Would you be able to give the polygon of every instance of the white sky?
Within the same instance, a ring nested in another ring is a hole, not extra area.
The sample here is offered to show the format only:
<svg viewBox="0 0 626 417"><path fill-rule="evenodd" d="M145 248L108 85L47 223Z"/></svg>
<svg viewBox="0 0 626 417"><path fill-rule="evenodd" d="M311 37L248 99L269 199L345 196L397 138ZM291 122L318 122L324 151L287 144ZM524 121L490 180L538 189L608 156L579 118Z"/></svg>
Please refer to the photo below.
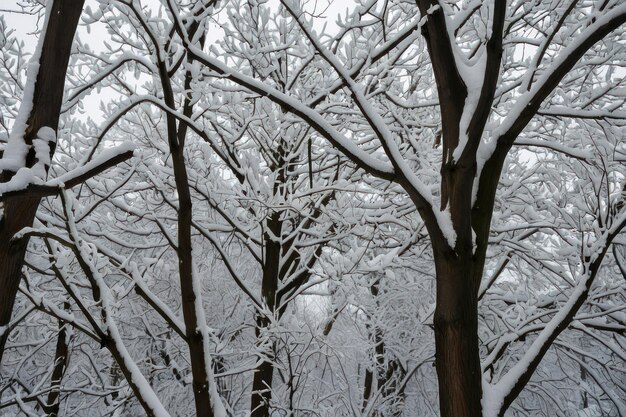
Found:
<svg viewBox="0 0 626 417"><path fill-rule="evenodd" d="M0 15L5 21L8 28L14 31L14 35L20 40L24 42L25 51L29 53L33 51L37 42L39 29L43 23L43 9L40 14L41 18L36 15L20 13L20 5L24 4L24 0L0 0ZM341 15L345 15L348 10L355 8L355 0L303 0L306 10L317 15L323 12L323 18L318 19L316 28L319 32L326 23L325 33L332 35L338 31L337 19ZM80 23L78 30L78 35L82 41L88 44L94 51L98 52L99 46L110 37L103 25L91 25L88 32L85 23ZM90 110L86 113L91 119L97 122L103 121L104 117L100 110L100 101L107 101L107 95L105 91L99 94L92 93L82 99L84 108ZM99 2L95 0L85 0L85 8L90 7L95 11L99 6ZM266 5L277 10L281 0L269 0ZM142 0L141 4L147 5L152 4L159 4L160 0ZM223 34L215 33L208 36L218 38Z"/></svg>
<svg viewBox="0 0 626 417"><path fill-rule="evenodd" d="M18 13L23 0L0 0L0 16L4 17L8 27L14 30L19 39L24 40L26 46L28 51L32 51L36 42L36 36L39 22L39 28L43 22L39 21L36 15ZM319 13L324 11L326 27L326 32L330 34L335 33L338 28L336 23L338 16L343 15L349 10L354 8L355 4L355 0L308 0L305 7L307 11ZM90 41L89 44L97 50L97 45L101 40L105 40L109 36L103 31L93 31L88 35L83 24L79 30L79 35L83 41ZM95 0L86 0L85 7L97 8L99 3ZM281 0L269 0L267 3L268 7L277 8ZM159 3L159 0L143 0L141 4ZM318 31L322 26L322 21L320 18L320 25Z"/></svg>

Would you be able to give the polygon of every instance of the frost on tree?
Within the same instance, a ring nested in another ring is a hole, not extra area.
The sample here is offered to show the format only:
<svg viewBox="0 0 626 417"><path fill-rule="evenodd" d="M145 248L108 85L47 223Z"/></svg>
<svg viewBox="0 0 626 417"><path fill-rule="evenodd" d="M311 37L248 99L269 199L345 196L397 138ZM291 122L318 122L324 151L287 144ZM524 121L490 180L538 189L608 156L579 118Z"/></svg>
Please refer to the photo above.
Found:
<svg viewBox="0 0 626 417"><path fill-rule="evenodd" d="M97 1L85 8L69 66L63 67L55 123L34 124L27 117L40 109L35 98L53 18L41 29L42 53L28 61L6 29L2 45L3 176L0 190L7 220L11 201L32 201L29 220L7 230L0 245L23 245L13 282L17 298L6 310L0 393L0 414L200 416L440 416L624 415L624 319L626 150L624 146L624 5L618 1L522 2L360 1L337 20L309 3L296 1L145 2ZM98 111L91 107L94 96L101 101Z"/></svg>

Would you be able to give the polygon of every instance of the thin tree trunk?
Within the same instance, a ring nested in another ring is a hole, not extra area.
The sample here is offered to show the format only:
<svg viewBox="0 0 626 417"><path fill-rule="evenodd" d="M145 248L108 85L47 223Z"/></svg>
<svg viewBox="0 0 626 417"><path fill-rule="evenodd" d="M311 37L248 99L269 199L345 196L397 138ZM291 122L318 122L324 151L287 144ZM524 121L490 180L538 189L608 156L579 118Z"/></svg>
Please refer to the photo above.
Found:
<svg viewBox="0 0 626 417"><path fill-rule="evenodd" d="M54 368L51 377L51 389L49 393L46 406L44 410L47 414L48 417L56 417L59 415L60 407L60 387L68 362L69 342L68 325L59 320L59 330L55 352L55 357ZM64 306L65 310L69 310L69 302L66 302Z"/></svg>
<svg viewBox="0 0 626 417"><path fill-rule="evenodd" d="M372 396L374 385L374 373L376 377L376 386L384 400L389 391L385 386L388 378L391 377L386 366L385 355L385 346L382 329L378 325L366 324L369 335L369 339L374 343L374 360L373 369L367 366L364 380L363 401L362 409L364 413L369 404L370 399ZM378 298L380 290L379 291L380 278L377 278L369 287L370 293L374 300L377 308L381 308ZM382 414L379 412L375 412L371 415L378 416Z"/></svg>
<svg viewBox="0 0 626 417"><path fill-rule="evenodd" d="M362 412L365 413L372 394L373 386L373 371L369 367L365 367L365 373L363 391L363 397Z"/></svg>
<svg viewBox="0 0 626 417"><path fill-rule="evenodd" d="M178 228L177 254L183 318L185 324L187 341L190 357L192 376L192 386L195 403L196 417L212 417L214 413L211 395L210 378L210 364L206 362L208 357L205 344L204 335L199 326L206 326L203 316L199 317L199 313L203 308L201 301L201 288L195 288L192 246L192 233L193 211L184 151L188 125L183 123L178 124L174 115L168 112L166 116L168 145L171 155L178 200L177 224ZM152 39L157 51L157 64L165 102L170 109L177 110L174 92L165 59L158 51L158 39ZM194 108L190 97L185 97L182 112L187 117L191 116ZM190 71L185 71L185 91L191 91L192 75ZM201 27L197 21L189 29L189 34L194 34ZM187 64L191 65L194 61L192 57L188 55ZM204 34L200 43L204 44Z"/></svg>
<svg viewBox="0 0 626 417"><path fill-rule="evenodd" d="M369 402L372 397L374 385L374 375L376 378L376 387L379 393L380 398L379 403L387 405L376 410L372 410L368 413L375 417L385 416L386 417L393 417L401 415L403 410L402 406L398 406L393 397L404 397L403 392L397 390L397 382L403 378L403 370L396 358L391 357L387 350L385 342L385 335L382 328L378 325L368 325L369 338L374 342L374 371L370 368L366 369L362 410L365 414ZM375 302L377 309L381 307L379 296L380 292L380 277L370 285L370 292Z"/></svg>
<svg viewBox="0 0 626 417"><path fill-rule="evenodd" d="M272 235L280 237L282 233L282 223L280 219L280 212L274 212L269 218L267 222L268 232L264 233L265 255L263 268L262 289L261 289L263 300L266 304L270 312L274 313L276 310L276 298L278 289L279 275L279 266L281 254L281 243L272 239ZM252 388L251 403L251 417L269 417L270 413L270 404L272 396L272 387L274 367L274 363L271 358L268 360L263 360L254 372ZM266 317L261 316L262 313L257 313L257 329L256 327L257 338L262 336L262 332L267 328L270 323Z"/></svg>
<svg viewBox="0 0 626 417"><path fill-rule="evenodd" d="M72 44L78 21L82 11L84 0L58 1L53 2L45 31L35 86L32 101L32 109L26 121L27 127L24 137L25 144L30 145L41 127L49 127L57 131L64 90L64 85ZM0 299L0 329L9 324L21 276L21 271L29 239L11 240L15 233L25 227L31 227L41 198L24 195L25 196L7 198L4 202L4 213L0 214L0 288L2 292ZM9 331L0 332L0 363L1 363ZM27 157L26 166L31 168L35 162L34 152L30 151ZM4 170L0 175L0 182L7 182L13 174Z"/></svg>
<svg viewBox="0 0 626 417"><path fill-rule="evenodd" d="M182 302L183 318L186 327L192 373L192 383L196 408L196 415L200 417L208 417L213 416L213 410L211 402L204 338L199 326L207 325L199 320L197 304L200 300L200 294L196 294L196 290L201 291L201 288L194 288L194 279L191 230L192 226L192 204L184 155L184 144L186 136L186 125L181 125L176 131L176 122L172 116L168 114L168 135L179 205L178 210L178 243L177 252L179 263L179 274ZM186 115L191 112L191 106L187 98L182 112ZM187 72L185 85L190 84L191 75ZM171 91L166 93L166 97L171 94ZM161 74L162 78L167 74ZM173 96L170 103L173 104ZM170 100L166 99L169 105Z"/></svg>

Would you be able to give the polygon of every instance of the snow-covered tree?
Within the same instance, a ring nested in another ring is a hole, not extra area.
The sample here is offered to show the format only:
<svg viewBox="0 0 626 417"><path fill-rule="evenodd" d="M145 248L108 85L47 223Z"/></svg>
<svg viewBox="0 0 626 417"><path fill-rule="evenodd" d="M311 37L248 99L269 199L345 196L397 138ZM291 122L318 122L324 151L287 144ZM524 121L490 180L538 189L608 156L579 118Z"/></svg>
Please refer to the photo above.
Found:
<svg viewBox="0 0 626 417"><path fill-rule="evenodd" d="M29 84L21 81L24 56L16 42L3 42L1 70L4 141L2 197L5 219L12 212L31 217L7 230L0 245L23 248L15 263L3 337L9 337L3 360L0 410L62 415L62 405L79 413L222 416L386 416L624 415L624 241L626 182L624 135L624 5L617 1L357 1L329 32L316 5L295 1L101 1L84 10L84 28L108 33L102 46L76 41L69 68L56 69L67 78L65 102L49 108L63 127L53 160L38 135L30 144L33 161L11 168L20 126L24 123ZM102 91L102 122L88 107L88 98Z"/></svg>

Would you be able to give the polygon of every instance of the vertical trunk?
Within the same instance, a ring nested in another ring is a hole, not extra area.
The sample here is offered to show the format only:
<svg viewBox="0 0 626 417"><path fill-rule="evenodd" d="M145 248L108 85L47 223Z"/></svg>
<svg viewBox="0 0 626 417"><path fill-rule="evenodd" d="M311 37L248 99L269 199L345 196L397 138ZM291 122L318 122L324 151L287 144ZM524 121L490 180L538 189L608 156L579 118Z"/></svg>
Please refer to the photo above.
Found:
<svg viewBox="0 0 626 417"><path fill-rule="evenodd" d="M122 372L122 368L118 361L121 356L119 353L111 353L115 360L111 365L109 372L110 385L114 387L119 386L125 374ZM110 396L111 400L116 401L120 396L119 390L114 390ZM108 348L112 352L118 350L115 348ZM106 346L113 346L110 343Z"/></svg>
<svg viewBox="0 0 626 417"><path fill-rule="evenodd" d="M182 310L190 356L192 375L192 387L195 401L196 415L200 417L206 417L213 416L208 381L207 365L203 334L198 327L206 325L198 319L198 308L203 309L202 305L196 306L200 303L199 294L195 293L191 234L192 220L192 203L188 183L188 179L183 152L184 148L184 133L182 129L176 132L175 123L168 120L168 127L170 139L170 150L172 157L176 187L179 199L178 216L178 243L177 252L182 303Z"/></svg>
<svg viewBox="0 0 626 417"><path fill-rule="evenodd" d="M39 198L16 198L5 202L4 212L0 222L0 287L2 294L0 298L0 362L1 362L5 346L9 333L8 329L17 292L21 277L21 271L28 242L28 239L10 240L22 228L31 226L39 203Z"/></svg>
<svg viewBox="0 0 626 417"><path fill-rule="evenodd" d="M368 366L365 370L363 397L362 411L364 414L367 407L372 393L373 385L373 372Z"/></svg>
<svg viewBox="0 0 626 417"><path fill-rule="evenodd" d="M48 396L47 403L44 411L46 412L48 417L56 417L59 415L60 407L60 385L67 366L68 360L69 335L67 330L68 326L60 320L59 322L59 332L55 352L55 357L54 368L51 377L51 389ZM65 302L65 309L69 311L69 303Z"/></svg>
<svg viewBox="0 0 626 417"><path fill-rule="evenodd" d="M393 358L393 354L388 352L385 342L385 335L382 328L378 324L370 325L367 326L370 339L374 342L374 371L370 368L366 369L364 384L363 404L362 409L364 413L372 396L374 385L374 375L376 379L376 387L378 391L379 403L384 406L371 411L370 414L375 417L384 416L399 416L402 412L402 406L395 400L404 395L396 390L398 380L403 379L403 371L397 359ZM381 307L379 298L380 290L380 278L374 281L370 286L370 293L375 301L376 309Z"/></svg>
<svg viewBox="0 0 626 417"><path fill-rule="evenodd" d="M172 157L177 192L179 201L178 214L178 244L177 251L183 315L190 355L192 374L192 383L196 409L196 415L200 417L208 417L213 415L209 390L209 379L203 333L202 333L199 326L205 326L198 316L198 310L203 308L200 301L200 294L196 294L196 288L194 288L194 279L191 231L192 223L192 203L188 183L188 179L183 151L184 145L185 132L182 128L176 133L175 122L168 120L168 127L170 139L170 150ZM171 140L172 136L177 139Z"/></svg>
<svg viewBox="0 0 626 417"><path fill-rule="evenodd" d="M269 312L274 313L276 310L276 298L278 289L279 275L279 266L281 254L281 244L271 237L280 237L282 232L282 223L280 219L280 212L275 212L268 218L267 225L269 231L264 234L265 254L263 269L262 286L261 290L263 299L268 308ZM251 401L251 417L269 417L270 413L270 403L272 396L272 387L274 366L272 358L262 361L255 371L253 378ZM261 332L266 329L270 323L269 319L258 313L256 333L258 339L262 336ZM267 352L273 355L273 351Z"/></svg>
<svg viewBox="0 0 626 417"><path fill-rule="evenodd" d="M32 101L32 109L26 122L27 126L24 139L26 144L30 144L41 127L47 126L57 130L64 89L64 83L74 35L84 2L83 0L54 1L44 36L39 65ZM0 288L2 292L0 299L0 329L9 324L16 295L20 280L28 239L10 240L15 233L23 228L32 226L40 198L25 196L10 199L4 202L4 213L0 213ZM0 363L1 363L8 332L0 332ZM7 171L0 173L0 182L8 181L12 175ZM34 155L31 151L27 157L26 166L31 167L34 162Z"/></svg>
<svg viewBox="0 0 626 417"><path fill-rule="evenodd" d="M589 406L589 400L586 386L588 373L587 368L583 365L587 362L585 356L581 356L581 362L583 363L579 364L581 385L580 387L581 403L581 410L586 410ZM588 335L582 334L580 341L580 345L581 349L587 350L592 348L588 340Z"/></svg>
<svg viewBox="0 0 626 417"><path fill-rule="evenodd" d="M436 260L437 274L437 302L434 317L434 323L436 350L436 367L439 385L440 413L441 417L478 417L482 415L481 406L482 388L481 369L478 345L478 321L477 298L471 272L471 260L457 259L453 253L444 259Z"/></svg>
<svg viewBox="0 0 626 417"><path fill-rule="evenodd" d="M183 317L190 357L192 376L192 387L195 401L196 417L210 417L214 416L212 401L209 384L209 366L204 337L201 327L206 325L202 313L201 288L195 288L192 247L192 229L193 213L192 200L188 180L184 150L188 126L182 123L177 124L177 119L170 112L166 115L168 143L171 155L178 201L177 225L178 229L177 253ZM170 109L176 110L176 103L168 69L163 57L157 51L157 62L165 102ZM190 97L185 97L182 112L187 117L191 116L194 108ZM193 78L190 71L185 71L185 91L191 91ZM196 21L189 30L189 34L194 34L201 27ZM194 61L189 55L186 63L191 66ZM204 34L199 43L204 44ZM155 47L158 42L154 40Z"/></svg>
<svg viewBox="0 0 626 417"><path fill-rule="evenodd" d="M385 357L385 348L382 331L378 325L366 324L369 335L369 339L373 342L374 348L374 371L371 367L367 367L364 380L363 401L362 409L364 413L371 398L374 385L374 372L375 374L377 383L376 385L378 390L382 390L386 382ZM371 295L375 301L376 307L379 307L379 299L378 301L380 277L378 278L369 286ZM374 415L379 415L379 413L374 413Z"/></svg>
<svg viewBox="0 0 626 417"><path fill-rule="evenodd" d="M272 361L263 361L257 368L254 375L252 388L251 407L251 417L270 417L270 403L272 396L272 387L274 366Z"/></svg>

